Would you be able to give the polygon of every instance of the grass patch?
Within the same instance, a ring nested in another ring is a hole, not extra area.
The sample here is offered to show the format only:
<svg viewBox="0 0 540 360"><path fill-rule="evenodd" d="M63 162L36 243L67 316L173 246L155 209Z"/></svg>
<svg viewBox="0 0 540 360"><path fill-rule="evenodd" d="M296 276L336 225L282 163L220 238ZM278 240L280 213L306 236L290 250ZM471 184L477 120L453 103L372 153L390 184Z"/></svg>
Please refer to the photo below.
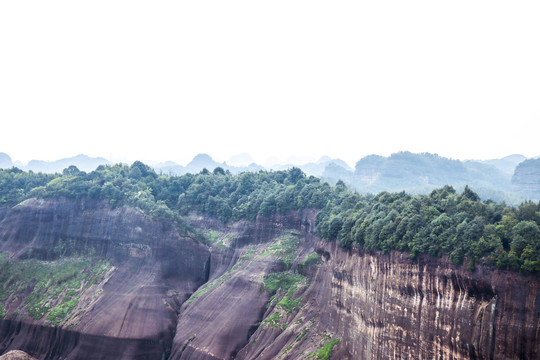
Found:
<svg viewBox="0 0 540 360"><path fill-rule="evenodd" d="M340 342L340 338L336 338L324 344L322 348L313 353L308 356L307 357L307 358L311 358L315 357L318 360L329 360L332 354L333 347Z"/></svg>
<svg viewBox="0 0 540 360"><path fill-rule="evenodd" d="M221 232L214 230L208 230L205 234L205 238L207 243L212 244L219 249L228 249L232 243L236 240L236 235L230 234L224 236Z"/></svg>
<svg viewBox="0 0 540 360"><path fill-rule="evenodd" d="M286 294L280 302L278 302L278 306L279 306L289 313L290 313L294 310L295 310L299 307L301 298L300 298L296 300L291 300L291 298L292 294ZM294 291L291 292L294 293Z"/></svg>
<svg viewBox="0 0 540 360"><path fill-rule="evenodd" d="M242 261L246 261L249 260L256 254L257 250L257 249L253 247L249 249L241 258Z"/></svg>
<svg viewBox="0 0 540 360"><path fill-rule="evenodd" d="M282 356L287 354L293 347L292 343L291 345L290 345L283 351L281 355L282 355Z"/></svg>
<svg viewBox="0 0 540 360"><path fill-rule="evenodd" d="M322 263L321 255L317 253L314 252L310 254L299 264L300 270L310 266L313 265L318 265Z"/></svg>
<svg viewBox="0 0 540 360"><path fill-rule="evenodd" d="M295 300L292 299L298 287L298 283L305 282L305 278L298 274L294 274L290 272L282 272L280 273L269 274L264 280L264 288L271 293L277 293L270 297L270 299L266 307L270 307L285 291L285 295L277 303L276 309L273 312L263 323L265 326L276 328L279 323L282 314L284 315L289 314L294 310L298 309L301 301L301 297ZM286 327L287 323L282 323L281 328L283 331Z"/></svg>
<svg viewBox="0 0 540 360"><path fill-rule="evenodd" d="M206 234L206 238L208 242L213 243L218 242L216 241L220 238L221 234L219 231L213 230L208 230Z"/></svg>
<svg viewBox="0 0 540 360"><path fill-rule="evenodd" d="M110 267L106 262L80 258L67 258L52 262L39 261L34 259L22 261L11 261L3 254L0 258L0 301L4 302L11 296L19 296L30 289L30 292L16 313L18 313L25 308L29 316L36 320L40 320L48 313L47 319L55 325L59 325L64 320L69 319L72 310L76 307L80 294L100 279L103 272Z"/></svg>
<svg viewBox="0 0 540 360"><path fill-rule="evenodd" d="M275 312L269 316L263 321L263 325L267 327L275 328L279 325L280 319L281 321L280 315L278 312Z"/></svg>
<svg viewBox="0 0 540 360"><path fill-rule="evenodd" d="M302 328L300 335L295 339L295 341L296 343L301 341L305 336L307 334L308 330L307 328Z"/></svg>
<svg viewBox="0 0 540 360"><path fill-rule="evenodd" d="M72 311L76 306L79 300L79 296L73 298L69 298L66 296L61 303L52 310L49 314L47 318L54 326L58 326L61 322L65 320L66 318Z"/></svg>
<svg viewBox="0 0 540 360"><path fill-rule="evenodd" d="M0 319L3 319L6 315L6 310L3 304L1 302L0 305Z"/></svg>
<svg viewBox="0 0 540 360"><path fill-rule="evenodd" d="M264 288L271 293L275 292L280 288L288 291L290 288L299 283L303 280L302 276L298 274L293 274L289 272L282 272L270 274L264 278Z"/></svg>
<svg viewBox="0 0 540 360"><path fill-rule="evenodd" d="M262 252L261 255L269 255L280 258L288 270L291 267L292 263L296 257L296 252L298 247L299 241L295 235L291 234L287 234L280 237L276 239L274 243Z"/></svg>

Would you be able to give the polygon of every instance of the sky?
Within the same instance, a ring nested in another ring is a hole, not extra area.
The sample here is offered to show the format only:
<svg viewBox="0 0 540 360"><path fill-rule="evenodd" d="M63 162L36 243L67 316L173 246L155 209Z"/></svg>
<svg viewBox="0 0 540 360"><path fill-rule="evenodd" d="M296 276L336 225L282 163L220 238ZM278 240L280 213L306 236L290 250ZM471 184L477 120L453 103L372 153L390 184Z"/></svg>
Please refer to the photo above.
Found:
<svg viewBox="0 0 540 360"><path fill-rule="evenodd" d="M429 152L456 159L489 159L519 153L529 157L540 156L540 1L316 1L221 1L100 1L4 1L0 2L0 151L23 163L33 159L53 160L82 153L118 161L175 161L184 165L197 153L207 153L220 162L245 151L262 164L271 157L283 162L290 157L315 160L324 155L342 158L351 165L367 154L389 155L398 151Z"/></svg>

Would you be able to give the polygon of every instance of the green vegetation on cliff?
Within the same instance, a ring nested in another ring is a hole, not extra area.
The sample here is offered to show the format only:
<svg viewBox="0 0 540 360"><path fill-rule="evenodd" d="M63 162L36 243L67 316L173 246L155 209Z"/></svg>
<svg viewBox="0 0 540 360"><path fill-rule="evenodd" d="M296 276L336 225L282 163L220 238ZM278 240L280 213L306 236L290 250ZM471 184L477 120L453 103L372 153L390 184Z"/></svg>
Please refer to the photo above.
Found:
<svg viewBox="0 0 540 360"><path fill-rule="evenodd" d="M39 261L34 259L22 261L11 261L4 252L0 257L0 307L4 308L18 297L27 295L23 305L19 307L20 313L25 314L36 320L40 320L47 314L47 320L55 326L59 325L74 316L73 311L76 307L82 293L100 280L105 271L109 269L109 264L103 261L85 259L81 258L67 258L52 262Z"/></svg>
<svg viewBox="0 0 540 360"><path fill-rule="evenodd" d="M333 347L336 345L340 342L340 339L334 339L324 344L322 348L306 357L311 358L315 357L318 360L327 360L331 358Z"/></svg>
<svg viewBox="0 0 540 360"><path fill-rule="evenodd" d="M18 169L0 170L0 204L12 206L30 197L52 198L97 199L105 200L114 206L126 205L137 207L154 218L175 223L180 232L199 240L204 240L204 235L195 231L183 217L190 213L204 214L218 218L222 221L255 220L257 216L267 217L302 209L321 210L316 220L317 233L328 241L337 241L342 248L356 247L370 252L379 251L384 253L394 250L409 252L413 259L423 254L434 256L448 255L454 263L461 264L466 258L469 269L473 270L476 264L531 273L540 273L540 203L526 202L516 208L489 201L484 202L468 187L460 194L447 185L427 195L414 195L382 192L377 195L360 195L351 191L340 181L332 186L295 168L284 171L232 174L218 167L212 172L204 170L199 173L180 176L159 175L140 161L130 165L101 166L91 173L82 172L72 165L61 174L49 175L22 172ZM207 243L217 239L215 234L208 234ZM290 267L290 261L284 256L284 263ZM291 238L280 242L285 247Z"/></svg>

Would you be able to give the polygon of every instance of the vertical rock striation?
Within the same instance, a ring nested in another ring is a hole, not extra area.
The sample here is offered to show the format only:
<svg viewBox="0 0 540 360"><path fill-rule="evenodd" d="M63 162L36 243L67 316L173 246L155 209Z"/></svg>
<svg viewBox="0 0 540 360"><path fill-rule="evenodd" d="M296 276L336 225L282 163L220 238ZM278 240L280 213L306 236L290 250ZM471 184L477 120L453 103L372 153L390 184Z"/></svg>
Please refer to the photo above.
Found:
<svg viewBox="0 0 540 360"><path fill-rule="evenodd" d="M23 291L17 301L13 295L4 301L6 317L0 323L0 354L19 349L38 359L303 359L325 348L332 349L333 359L540 359L540 281L537 277L479 268L472 273L443 259L427 257L412 261L407 255L395 252L386 255L344 250L313 235L314 212L306 211L226 225L214 219L192 218L192 224L202 229L215 231L223 241L207 247L180 236L170 224L153 220L138 211L126 207L112 208L103 202L56 200L29 200L9 210L0 211L0 250L10 254L12 261L31 259L51 261L80 254L91 254L110 260L111 268L95 295L73 322L56 327L46 323L46 317L35 319L18 311L35 283ZM296 282L271 293L264 285L264 279L275 273L283 274ZM316 252L317 261L308 266L301 265ZM280 240L288 236L296 239L287 246Z"/></svg>
<svg viewBox="0 0 540 360"><path fill-rule="evenodd" d="M171 225L153 220L138 211L126 207L110 208L105 202L58 200L29 200L9 211L0 222L0 250L9 252L14 261L31 258L53 261L61 257L93 254L110 260L114 270L102 286L101 291L74 323L70 323L70 329L45 327L47 315L40 319L34 319L17 310L21 303L16 301L7 304L6 320L2 321L0 329L0 352L12 349L26 350L33 356L38 358L109 359L160 358L168 353L174 336L177 314L171 303L185 301L194 290L206 281L204 267L210 254L206 247L179 236Z"/></svg>
<svg viewBox="0 0 540 360"><path fill-rule="evenodd" d="M536 359L540 356L540 288L538 279L531 276L522 276L516 273L484 270L471 273L442 259L425 258L415 261L408 259L405 254L373 255L346 252L335 245L318 242L319 249L329 252L329 258L320 268L312 281L313 285L304 295L314 309L326 309L317 316L318 327L330 330L342 339L339 348L340 358L363 359Z"/></svg>

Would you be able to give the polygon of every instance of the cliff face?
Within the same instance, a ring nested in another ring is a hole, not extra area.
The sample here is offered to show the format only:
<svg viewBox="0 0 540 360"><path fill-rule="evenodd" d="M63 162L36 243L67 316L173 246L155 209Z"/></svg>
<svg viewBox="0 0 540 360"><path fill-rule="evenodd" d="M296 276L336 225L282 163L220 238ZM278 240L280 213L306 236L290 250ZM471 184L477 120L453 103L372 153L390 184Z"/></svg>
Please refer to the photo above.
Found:
<svg viewBox="0 0 540 360"><path fill-rule="evenodd" d="M6 316L0 329L0 350L13 349L27 350L33 356L47 358L69 354L70 358L158 358L168 351L174 335L176 312L168 303L175 301L183 301L199 286L206 281L206 268L210 253L206 247L196 244L190 239L183 239L166 224L153 221L135 210L127 208L112 209L104 203L96 202L85 203L62 200L30 200L8 212L0 223L0 250L9 252L14 262L32 258L51 261L67 258L79 259L93 253L95 257L109 259L111 265L90 285L90 279L84 279L71 290L79 293L77 306L69 313L74 316L61 323L61 328L42 327L50 324L51 312L67 309L54 298L65 295L65 290L59 289L53 297L41 292L42 301L35 301L35 305L28 305L37 286L36 282L23 283L5 301ZM43 312L34 317L27 315L39 305ZM57 283L46 282L45 288L60 287Z"/></svg>
<svg viewBox="0 0 540 360"><path fill-rule="evenodd" d="M332 244L325 244L318 242L319 251L328 251L328 259L319 269L304 296L312 309L306 309L307 316L316 316L317 331L327 331L342 339L338 358L366 359L537 359L540 355L539 349L540 343L539 331L540 289L538 280L516 274L487 271L472 274L445 261L439 260L412 261L398 253L385 256L350 254ZM315 309L325 309L321 313Z"/></svg>
<svg viewBox="0 0 540 360"><path fill-rule="evenodd" d="M155 221L130 208L113 209L102 203L85 203L60 200L39 201L31 200L0 216L0 250L9 252L15 262L34 257L52 263L87 252L98 258L108 258L110 263L91 285L84 279L79 283L80 302L59 325L53 326L48 320L52 307L38 320L21 312L37 283L29 284L26 290L5 299L6 316L0 324L0 354L18 348L39 359L91 359L95 358L124 359L302 359L328 349L336 359L534 359L540 358L540 284L538 279L513 273L479 269L471 273L442 259L424 258L414 261L399 253L373 255L340 249L333 243L323 242L313 235L314 213L308 211L224 226L218 221L201 217L192 219L192 224L206 233L212 242L210 248L182 238L167 224Z"/></svg>

